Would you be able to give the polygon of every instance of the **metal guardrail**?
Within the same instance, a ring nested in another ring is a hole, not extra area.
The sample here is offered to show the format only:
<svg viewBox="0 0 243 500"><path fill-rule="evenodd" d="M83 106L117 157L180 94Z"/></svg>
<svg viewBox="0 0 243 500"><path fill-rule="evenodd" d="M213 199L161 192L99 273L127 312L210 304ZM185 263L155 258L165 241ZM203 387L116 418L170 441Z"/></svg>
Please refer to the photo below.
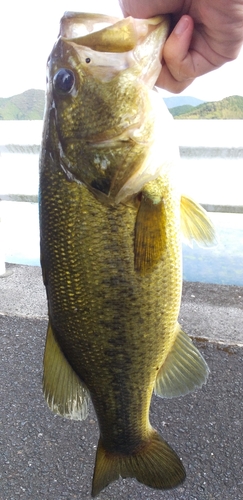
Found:
<svg viewBox="0 0 243 500"><path fill-rule="evenodd" d="M0 195L0 201L20 202L37 203L38 203L38 195L33 195L15 194L7 194L9 195L4 194Z"/></svg>
<svg viewBox="0 0 243 500"><path fill-rule="evenodd" d="M217 158L224 159L238 159L243 158L243 147L198 147L200 146L195 147L179 146L180 156L182 158L186 158L190 159L195 158L204 158L213 159Z"/></svg>
<svg viewBox="0 0 243 500"><path fill-rule="evenodd" d="M15 153L34 154L39 154L40 152L40 145L38 144L28 145L22 144L8 144L4 145L0 145L0 154L3 153Z"/></svg>
<svg viewBox="0 0 243 500"><path fill-rule="evenodd" d="M175 129L178 133L178 137L181 142L179 147L180 155L183 160L206 159L230 159L242 161L243 155L243 146L241 128L241 120L237 129L232 128L235 122L225 120L219 121L208 120L204 125L201 121L193 120L193 129L197 126L197 132L195 141L188 145L188 137L191 137L191 126L190 121L182 122L178 120L175 123ZM22 121L18 123L21 134L16 131L12 134L12 127L11 123L5 122L4 126L8 132L0 138L0 157L6 155L21 154L38 155L40 152L40 145L42 130L42 122L38 122L33 121L31 124L31 134L29 134L29 124ZM243 205L226 205L202 203L201 205L209 212L213 212L235 214L243 214ZM29 203L34 204L38 203L38 194L25 194L21 193L15 194L0 194L0 201ZM0 214L0 276L5 274L5 268L3 242L3 236L1 236L1 212ZM26 140L23 136L23 126L26 131ZM217 130L217 139L212 141ZM242 203L238 195L238 203ZM25 141L21 144L21 137ZM29 143L25 142L29 139ZM200 137L204 138L201 141Z"/></svg>
<svg viewBox="0 0 243 500"><path fill-rule="evenodd" d="M206 211L210 212L214 212L238 214L243 214L243 205L239 206L221 205L201 204ZM10 195L0 194L0 201L20 202L31 203L38 203L38 195L8 194ZM6 272L5 260L3 248L1 244L0 245L0 278L8 276L9 272ZM4 239L1 236L1 217L0 219L0 242Z"/></svg>
<svg viewBox="0 0 243 500"><path fill-rule="evenodd" d="M14 194L0 194L0 201L21 202L34 203L38 203L38 195L34 195ZM1 210L0 212L0 278L2 277L6 277L10 274L9 273L6 269L5 261L4 248L2 243L4 239L4 238L2 234L1 219Z"/></svg>
<svg viewBox="0 0 243 500"><path fill-rule="evenodd" d="M201 206L208 212L230 213L232 213L237 214L235 213L243 214L243 205L234 206L228 205L221 205L209 204L205 204L201 203Z"/></svg>
<svg viewBox="0 0 243 500"><path fill-rule="evenodd" d="M218 205L206 204L201 204L205 210L209 212L232 213L237 214L243 214L243 206ZM38 203L38 196L36 195L11 194L6 195L4 194L0 194L0 201L20 202L31 203ZM0 245L0 277L4 277L8 275L6 271L5 261L4 256L2 245ZM0 243L3 238L1 238L1 217L0 220Z"/></svg>
<svg viewBox="0 0 243 500"><path fill-rule="evenodd" d="M229 205L207 204L201 203L201 205L206 211L211 212L232 213L236 213L243 214L243 205L237 205L235 206ZM0 194L0 201L21 202L34 203L38 203L38 195L34 195L14 194Z"/></svg>
<svg viewBox="0 0 243 500"><path fill-rule="evenodd" d="M238 159L243 158L243 147L216 147L204 146L206 147L198 146L179 146L180 156L182 158L223 158ZM5 145L0 145L0 153L15 153L36 154L40 153L40 144L7 144Z"/></svg>

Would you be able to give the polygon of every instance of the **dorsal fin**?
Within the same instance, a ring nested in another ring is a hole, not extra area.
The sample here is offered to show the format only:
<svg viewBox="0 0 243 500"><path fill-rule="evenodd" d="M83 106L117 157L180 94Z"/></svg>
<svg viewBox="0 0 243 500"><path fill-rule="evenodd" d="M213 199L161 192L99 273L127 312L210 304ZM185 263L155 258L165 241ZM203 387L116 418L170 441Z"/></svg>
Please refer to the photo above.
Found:
<svg viewBox="0 0 243 500"><path fill-rule="evenodd" d="M192 245L192 239L196 240L200 244L204 246L212 246L217 244L217 239L215 229L206 211L198 204L193 200L185 196L181 196L180 211L181 209L181 229L184 237L189 245Z"/></svg>

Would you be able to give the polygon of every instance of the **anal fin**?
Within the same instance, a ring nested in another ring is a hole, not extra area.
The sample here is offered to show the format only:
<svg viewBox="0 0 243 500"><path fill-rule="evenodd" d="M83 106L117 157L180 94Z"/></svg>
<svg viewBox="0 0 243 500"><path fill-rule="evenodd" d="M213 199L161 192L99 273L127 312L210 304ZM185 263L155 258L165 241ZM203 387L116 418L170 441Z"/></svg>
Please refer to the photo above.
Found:
<svg viewBox="0 0 243 500"><path fill-rule="evenodd" d="M72 368L66 359L55 337L49 321L48 326L44 358L43 392L48 405L53 412L63 417L75 420L83 420L87 417L88 409L89 394L87 389Z"/></svg>
<svg viewBox="0 0 243 500"><path fill-rule="evenodd" d="M155 383L154 392L161 397L170 398L185 395L202 386L207 380L209 369L204 359L198 350L193 344L188 335L181 330L180 325L177 325L178 330L178 334L174 344L164 363L159 370Z"/></svg>

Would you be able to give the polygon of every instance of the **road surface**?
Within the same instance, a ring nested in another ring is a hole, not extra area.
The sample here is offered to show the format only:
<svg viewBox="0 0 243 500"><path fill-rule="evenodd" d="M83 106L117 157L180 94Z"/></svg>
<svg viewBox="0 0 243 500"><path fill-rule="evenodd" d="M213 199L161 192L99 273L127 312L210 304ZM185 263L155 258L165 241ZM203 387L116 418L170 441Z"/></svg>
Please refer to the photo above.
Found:
<svg viewBox="0 0 243 500"><path fill-rule="evenodd" d="M1 379L0 398L1 403L0 452L0 500L90 500L91 483L98 436L97 422L92 406L86 422L69 421L52 414L47 407L42 394L42 361L47 323L45 295L41 280L40 269L25 266L9 265L10 276L0 279L0 340L1 356L0 375ZM154 426L177 452L182 459L187 472L187 479L181 487L167 492L150 489L132 479L120 480L107 487L96 499L103 500L241 500L243 496L243 448L242 444L243 424L243 305L243 288L238 287L185 283L180 319L183 328L193 339L208 363L211 371L207 385L191 395L173 400L163 400L154 396L151 407L151 420Z"/></svg>

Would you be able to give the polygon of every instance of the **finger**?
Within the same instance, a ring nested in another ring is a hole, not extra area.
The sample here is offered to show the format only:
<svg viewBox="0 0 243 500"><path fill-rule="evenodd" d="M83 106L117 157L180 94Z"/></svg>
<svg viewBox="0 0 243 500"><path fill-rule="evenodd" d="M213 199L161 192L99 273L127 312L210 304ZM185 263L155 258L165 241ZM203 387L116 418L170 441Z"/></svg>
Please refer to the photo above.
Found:
<svg viewBox="0 0 243 500"><path fill-rule="evenodd" d="M156 84L169 91L177 93L183 90L191 83L196 76L191 56L189 52L193 31L194 25L192 18L189 16L182 16L167 40L164 47L163 56L164 61L162 65L162 70Z"/></svg>
<svg viewBox="0 0 243 500"><path fill-rule="evenodd" d="M164 48L163 56L164 60L164 64L158 80L156 84L167 90L176 93L180 92L186 88L197 77L205 74L219 67L228 60L216 52L211 48L206 38L198 29L194 29L192 17L188 16L182 16L166 42Z"/></svg>
<svg viewBox="0 0 243 500"><path fill-rule="evenodd" d="M164 66L161 72L155 85L172 93L177 94L181 92L187 88L194 80L193 78L189 79L189 78L182 81L178 81L172 76L170 72L166 66Z"/></svg>
<svg viewBox="0 0 243 500"><path fill-rule="evenodd" d="M162 14L166 14L170 13L179 12L183 5L184 1L182 0L154 0L150 1L138 0L119 0L120 6L125 17L130 15L137 18L147 18L155 16Z"/></svg>

